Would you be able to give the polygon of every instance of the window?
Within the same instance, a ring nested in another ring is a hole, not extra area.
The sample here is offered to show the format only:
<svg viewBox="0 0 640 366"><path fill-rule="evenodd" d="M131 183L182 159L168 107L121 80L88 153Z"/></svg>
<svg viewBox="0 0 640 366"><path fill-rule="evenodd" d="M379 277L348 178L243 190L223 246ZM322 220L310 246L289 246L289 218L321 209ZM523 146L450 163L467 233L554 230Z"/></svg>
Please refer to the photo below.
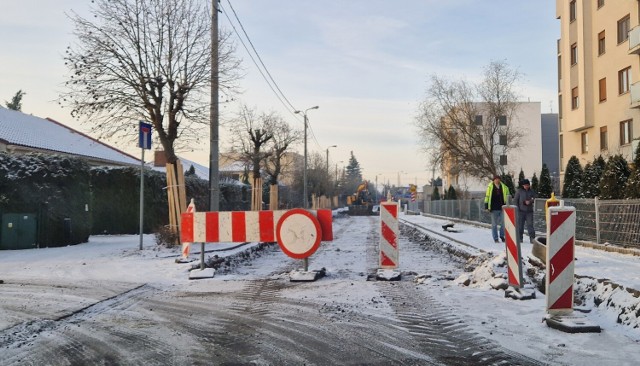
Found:
<svg viewBox="0 0 640 366"><path fill-rule="evenodd" d="M577 13L576 2L575 0L571 0L569 5L570 21L571 22L575 21Z"/></svg>
<svg viewBox="0 0 640 366"><path fill-rule="evenodd" d="M630 87L631 68L627 66L627 68L620 70L618 74L619 94L624 94L628 92Z"/></svg>
<svg viewBox="0 0 640 366"><path fill-rule="evenodd" d="M563 135L560 135L559 142L559 146L560 158L562 158L564 157L563 142Z"/></svg>
<svg viewBox="0 0 640 366"><path fill-rule="evenodd" d="M588 153L588 134L587 132L583 132L581 135L581 150L583 154Z"/></svg>
<svg viewBox="0 0 640 366"><path fill-rule="evenodd" d="M619 20L617 24L617 39L618 43L622 43L628 39L628 33L630 29L630 15L626 15L626 16Z"/></svg>
<svg viewBox="0 0 640 366"><path fill-rule="evenodd" d="M500 134L499 137L499 145L506 146L507 144L507 135L505 134Z"/></svg>
<svg viewBox="0 0 640 366"><path fill-rule="evenodd" d="M600 55L604 54L606 49L605 44L605 32L604 30L598 34L598 55Z"/></svg>
<svg viewBox="0 0 640 366"><path fill-rule="evenodd" d="M600 7L604 6L605 0L597 0L597 8L602 8Z"/></svg>
<svg viewBox="0 0 640 366"><path fill-rule="evenodd" d="M573 88L571 93L572 95L571 99L571 103L572 109L577 109L579 105L578 92L578 88L576 87L574 88Z"/></svg>
<svg viewBox="0 0 640 366"><path fill-rule="evenodd" d="M475 118L475 124L478 125L482 125L483 121L483 116L481 115L476 115Z"/></svg>
<svg viewBox="0 0 640 366"><path fill-rule="evenodd" d="M600 150L602 150L603 151L608 149L608 137L607 128L606 126L600 128Z"/></svg>
<svg viewBox="0 0 640 366"><path fill-rule="evenodd" d="M506 126L507 124L507 117L505 116L499 116L498 119L498 124L501 126Z"/></svg>
<svg viewBox="0 0 640 366"><path fill-rule="evenodd" d="M607 97L606 88L606 78L604 78L599 80L599 101L602 102L606 101Z"/></svg>
<svg viewBox="0 0 640 366"><path fill-rule="evenodd" d="M632 120L627 120L620 122L620 145L626 145L630 143L631 143L632 137Z"/></svg>
<svg viewBox="0 0 640 366"><path fill-rule="evenodd" d="M500 165L505 166L507 165L507 155L500 155Z"/></svg>
<svg viewBox="0 0 640 366"><path fill-rule="evenodd" d="M573 65L577 64L578 60L577 44L575 43L571 45L570 57L571 65Z"/></svg>

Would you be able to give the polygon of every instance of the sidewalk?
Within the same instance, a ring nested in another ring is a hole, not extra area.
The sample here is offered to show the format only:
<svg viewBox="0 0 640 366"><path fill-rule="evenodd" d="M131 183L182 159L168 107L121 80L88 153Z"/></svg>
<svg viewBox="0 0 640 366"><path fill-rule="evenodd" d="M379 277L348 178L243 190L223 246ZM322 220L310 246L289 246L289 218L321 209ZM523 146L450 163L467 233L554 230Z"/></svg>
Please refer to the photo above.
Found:
<svg viewBox="0 0 640 366"><path fill-rule="evenodd" d="M640 290L640 256L632 254L634 250L626 250L627 254L602 249L612 249L613 247L582 242L577 242L575 248L575 274L579 276L587 276L599 279L606 279L630 289ZM505 243L494 243L489 225L481 223L462 222L445 218L439 218L416 215L401 215L401 219L417 224L465 243L470 246L486 252L497 253L505 250ZM525 238L525 242L520 245L524 257L531 255L532 245ZM442 229L442 225L455 221L455 228L461 232L446 232ZM439 237L440 240L447 241L447 239Z"/></svg>

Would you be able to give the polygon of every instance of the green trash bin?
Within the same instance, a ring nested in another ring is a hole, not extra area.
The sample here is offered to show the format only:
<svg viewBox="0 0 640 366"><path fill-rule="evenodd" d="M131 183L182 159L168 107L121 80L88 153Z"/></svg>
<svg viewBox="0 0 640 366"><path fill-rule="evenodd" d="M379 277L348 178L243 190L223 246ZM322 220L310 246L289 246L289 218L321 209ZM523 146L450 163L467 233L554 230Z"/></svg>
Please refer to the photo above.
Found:
<svg viewBox="0 0 640 366"><path fill-rule="evenodd" d="M35 214L23 214L10 213L2 215L2 225L1 232L0 249L27 249L36 248L37 228L37 220Z"/></svg>

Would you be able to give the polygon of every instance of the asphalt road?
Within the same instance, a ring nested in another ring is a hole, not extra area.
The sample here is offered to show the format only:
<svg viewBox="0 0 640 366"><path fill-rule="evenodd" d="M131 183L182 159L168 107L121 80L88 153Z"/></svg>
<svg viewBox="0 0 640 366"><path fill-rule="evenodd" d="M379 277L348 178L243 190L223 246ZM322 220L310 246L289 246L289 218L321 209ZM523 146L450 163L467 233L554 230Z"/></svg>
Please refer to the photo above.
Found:
<svg viewBox="0 0 640 366"><path fill-rule="evenodd" d="M533 365L539 363L502 347L469 331L452 309L417 288L414 282L416 273L404 273L401 282L368 281L375 269L378 218L364 218L336 220L336 241L333 246L324 246L314 256L314 264L330 263L338 250L343 261L353 260L353 267L343 272L329 271L328 276L318 281L306 283L290 282L287 273L298 264L282 255L276 246L267 247L257 256L248 256L237 266L219 274L210 286L199 284L197 289L157 283L112 281L107 278L89 281L76 279L62 280L7 278L0 288L0 365L494 365ZM403 242L407 255L433 269L430 276L444 280L462 270L463 261L419 243ZM368 226L365 236L354 237L348 228L355 223ZM346 250L346 244L363 242Z"/></svg>

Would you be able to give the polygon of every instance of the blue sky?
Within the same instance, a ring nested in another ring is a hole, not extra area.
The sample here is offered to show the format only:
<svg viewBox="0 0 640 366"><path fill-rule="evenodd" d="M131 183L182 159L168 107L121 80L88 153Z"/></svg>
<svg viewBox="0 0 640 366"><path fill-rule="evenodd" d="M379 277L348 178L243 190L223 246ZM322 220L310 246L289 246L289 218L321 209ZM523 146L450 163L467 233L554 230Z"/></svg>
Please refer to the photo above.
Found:
<svg viewBox="0 0 640 366"><path fill-rule="evenodd" d="M339 145L329 150L331 165L345 165L352 150L362 167L365 178L397 184L399 175L402 185L410 183L426 184L432 173L426 156L420 155L414 123L418 105L425 95L431 74L477 81L484 67L492 60L504 60L523 74L520 87L521 100L541 101L542 112L557 112L556 41L559 37L559 21L555 19L555 0L409 0L393 2L374 0L270 0L221 0L223 9L229 11L230 1L265 64L287 98L298 110L318 105L319 109L308 113L313 137L309 141L309 151L324 154L328 146ZM64 14L72 9L86 15L89 0L21 0L4 7L0 15L0 81L0 103L9 100L19 88L27 93L23 101L23 111L41 117L51 117L90 134L89 126L79 125L54 102L66 79L62 58L65 47L73 42L70 23ZM239 101L262 110L279 112L291 124L302 127L301 119L286 109L267 85L239 42L237 55L243 59L244 77ZM185 156L207 165L209 146L203 146ZM225 14L220 14L220 28L231 29ZM133 144L117 146L135 154L139 153ZM225 106L222 113L230 116L236 106ZM224 150L225 134L223 130L220 141Z"/></svg>

